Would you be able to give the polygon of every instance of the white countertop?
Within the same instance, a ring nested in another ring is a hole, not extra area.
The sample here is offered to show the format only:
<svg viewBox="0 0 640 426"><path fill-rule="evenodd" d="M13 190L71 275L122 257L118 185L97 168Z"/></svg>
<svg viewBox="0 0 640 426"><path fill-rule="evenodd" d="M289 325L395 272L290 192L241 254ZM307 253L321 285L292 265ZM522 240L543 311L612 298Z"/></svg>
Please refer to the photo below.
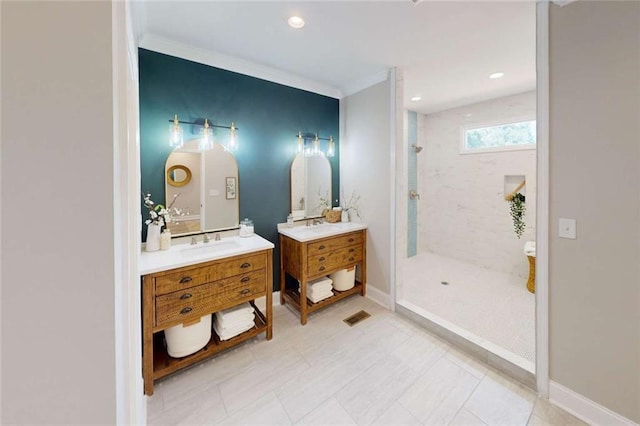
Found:
<svg viewBox="0 0 640 426"><path fill-rule="evenodd" d="M342 234L365 229L368 227L365 224L352 222L325 223L318 225L314 225L307 227L304 221L302 221L292 227L288 227L287 224L278 224L278 232L300 242L306 242L318 239Z"/></svg>
<svg viewBox="0 0 640 426"><path fill-rule="evenodd" d="M163 250L152 252L141 251L139 266L141 276L148 274L224 258L274 248L274 244L256 234L249 237L230 236L224 237L219 241L212 241L208 243L198 242L198 245L182 244L175 244L168 250Z"/></svg>

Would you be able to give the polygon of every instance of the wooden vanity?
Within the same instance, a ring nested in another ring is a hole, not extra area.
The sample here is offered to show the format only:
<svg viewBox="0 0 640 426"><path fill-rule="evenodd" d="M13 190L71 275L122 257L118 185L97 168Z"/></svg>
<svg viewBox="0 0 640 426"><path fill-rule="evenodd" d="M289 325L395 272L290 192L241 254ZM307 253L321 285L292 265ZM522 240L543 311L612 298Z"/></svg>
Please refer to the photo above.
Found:
<svg viewBox="0 0 640 426"><path fill-rule="evenodd" d="M307 229L301 226L291 228L279 227L280 259L280 304L290 303L299 313L301 325L306 325L308 314L323 308L354 294L366 295L366 226L359 224L346 223L333 225L318 225L318 228ZM306 290L307 282L347 268L359 266L360 278L356 282L354 287L345 291L333 290L334 296L314 304L307 299ZM286 288L286 273L300 282L300 288Z"/></svg>
<svg viewBox="0 0 640 426"><path fill-rule="evenodd" d="M228 254L223 251L217 252L212 242L212 255L201 255L208 260L197 258L185 261L180 248L172 247L170 252L142 253L141 260L142 290L143 373L145 394L153 395L154 381L252 338L264 332L268 341L272 338L272 250L273 244L256 236L249 238L239 238L239 254ZM175 325L195 323L202 317L249 301L255 310L255 327L226 341L221 341L213 329L210 341L199 352L180 358L173 358L168 355L164 341L164 330ZM266 296L266 306L264 314L255 304L255 298Z"/></svg>

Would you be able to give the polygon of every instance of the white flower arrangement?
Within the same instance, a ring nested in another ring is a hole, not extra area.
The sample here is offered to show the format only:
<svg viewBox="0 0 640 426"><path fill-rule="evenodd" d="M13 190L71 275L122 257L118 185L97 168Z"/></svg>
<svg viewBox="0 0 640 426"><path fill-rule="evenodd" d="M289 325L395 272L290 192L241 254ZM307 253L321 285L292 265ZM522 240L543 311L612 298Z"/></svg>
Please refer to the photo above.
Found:
<svg viewBox="0 0 640 426"><path fill-rule="evenodd" d="M151 194L149 193L143 195L144 204L149 212L149 218L145 222L146 225L154 224L162 227L173 221L171 216L180 216L184 214L182 210L178 209L173 206L180 194L180 193L174 195L172 202L166 207L160 204L155 204L151 199Z"/></svg>
<svg viewBox="0 0 640 426"><path fill-rule="evenodd" d="M344 188L342 188L341 206L343 211L352 211L356 214L358 218L362 219L362 216L360 212L358 203L361 197L357 194L355 190L351 193L351 195L349 199L346 198L344 192Z"/></svg>

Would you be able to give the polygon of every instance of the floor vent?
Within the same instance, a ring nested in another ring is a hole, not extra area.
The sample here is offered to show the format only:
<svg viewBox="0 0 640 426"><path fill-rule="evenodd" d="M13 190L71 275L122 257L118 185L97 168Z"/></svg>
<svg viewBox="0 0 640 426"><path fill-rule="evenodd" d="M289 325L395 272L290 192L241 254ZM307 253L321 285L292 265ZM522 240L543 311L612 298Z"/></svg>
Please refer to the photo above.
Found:
<svg viewBox="0 0 640 426"><path fill-rule="evenodd" d="M370 317L370 314L363 310L359 312L358 312L343 320L346 323L350 326L352 326L369 317Z"/></svg>

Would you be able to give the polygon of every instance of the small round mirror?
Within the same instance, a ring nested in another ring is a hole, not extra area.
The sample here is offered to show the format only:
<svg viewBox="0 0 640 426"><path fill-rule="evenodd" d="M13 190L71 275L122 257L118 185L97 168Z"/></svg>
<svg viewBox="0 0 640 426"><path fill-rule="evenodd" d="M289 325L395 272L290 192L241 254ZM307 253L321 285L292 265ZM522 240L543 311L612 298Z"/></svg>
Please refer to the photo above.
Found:
<svg viewBox="0 0 640 426"><path fill-rule="evenodd" d="M172 186L179 187L184 186L190 182L192 175L191 170L187 167L183 165L174 165L167 169L166 176L167 183Z"/></svg>

